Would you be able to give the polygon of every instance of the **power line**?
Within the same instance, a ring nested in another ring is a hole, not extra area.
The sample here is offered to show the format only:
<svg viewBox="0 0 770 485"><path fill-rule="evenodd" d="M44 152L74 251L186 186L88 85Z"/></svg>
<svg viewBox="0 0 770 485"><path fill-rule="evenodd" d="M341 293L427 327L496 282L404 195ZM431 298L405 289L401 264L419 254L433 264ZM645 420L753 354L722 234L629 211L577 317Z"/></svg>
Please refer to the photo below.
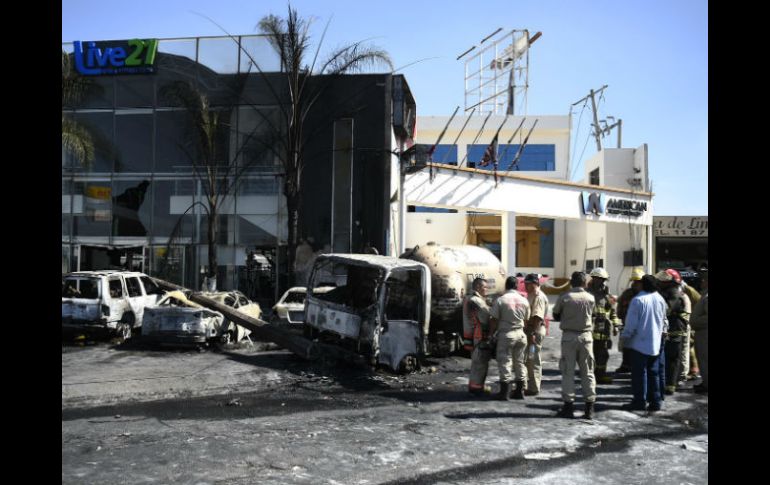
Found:
<svg viewBox="0 0 770 485"><path fill-rule="evenodd" d="M577 173L577 169L581 162L582 162L583 156L584 153L588 143L592 135L590 132L589 132L586 138L586 141L584 145L583 149L579 158L578 164L575 165L574 169L575 169L574 173L570 175L570 181Z"/></svg>
<svg viewBox="0 0 770 485"><path fill-rule="evenodd" d="M582 122L582 117L584 112L587 105L587 98L584 102L579 116L578 125L575 131L575 138L572 149L572 158L570 161L570 166L573 167L570 171L570 176L572 171L574 169L574 158L576 150L577 138L578 138L577 134L579 133L580 126ZM572 110L572 107L569 108Z"/></svg>

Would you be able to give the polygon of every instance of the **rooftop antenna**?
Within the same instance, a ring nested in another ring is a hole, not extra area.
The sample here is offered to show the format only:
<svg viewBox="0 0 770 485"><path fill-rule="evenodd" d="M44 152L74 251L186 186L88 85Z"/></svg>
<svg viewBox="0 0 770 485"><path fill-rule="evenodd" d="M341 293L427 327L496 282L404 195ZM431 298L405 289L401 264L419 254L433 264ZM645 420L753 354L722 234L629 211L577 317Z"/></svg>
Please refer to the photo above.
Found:
<svg viewBox="0 0 770 485"><path fill-rule="evenodd" d="M499 34L504 29L500 28L482 39L478 44L471 47L457 57L458 61L477 49L479 50L465 59L465 112L477 107L480 115L489 113L515 115L517 96L523 99L523 114L526 114L528 81L529 48L543 33L537 32L531 38L528 30L513 30L482 46L487 41ZM519 82L523 77L523 83Z"/></svg>

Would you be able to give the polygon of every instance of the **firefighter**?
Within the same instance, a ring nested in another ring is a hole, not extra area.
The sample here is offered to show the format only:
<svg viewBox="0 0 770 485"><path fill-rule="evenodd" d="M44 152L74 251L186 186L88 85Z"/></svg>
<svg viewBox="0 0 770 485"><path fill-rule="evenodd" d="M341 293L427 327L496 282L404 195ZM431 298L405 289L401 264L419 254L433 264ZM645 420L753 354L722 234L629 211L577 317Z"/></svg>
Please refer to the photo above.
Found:
<svg viewBox="0 0 770 485"><path fill-rule="evenodd" d="M526 363L528 378L525 395L539 395L542 373L540 353L546 333L545 320L548 307L548 298L540 289L540 275L532 273L527 275L524 281L527 293L527 297L530 307L530 318L525 329L528 340L528 350L526 354Z"/></svg>
<svg viewBox="0 0 770 485"><path fill-rule="evenodd" d="M472 283L473 293L466 296L463 303L463 328L464 334L463 338L464 348L471 352L471 366L468 386L468 390L472 395L479 396L485 392L485 380L487 375L489 362L493 354L493 346L490 340L489 323L489 308L485 300L488 288L486 280L482 278L475 278Z"/></svg>
<svg viewBox="0 0 770 485"><path fill-rule="evenodd" d="M683 291L680 285L676 283L672 270L665 270L657 273L654 277L658 280L659 292L667 302L667 310L668 330L665 340L665 353L666 357L665 370L665 386L664 393L671 396L676 390L679 374L679 368L681 361L682 348L690 331L689 322L691 311L691 305L689 297Z"/></svg>
<svg viewBox="0 0 770 485"><path fill-rule="evenodd" d="M526 376L525 355L527 344L527 338L524 332L524 324L529 320L530 314L529 302L517 291L518 281L517 277L509 276L504 283L506 292L495 301L490 311L490 332L497 335L496 359L498 364L500 379L500 388L498 399L507 401L511 396L515 399L523 399L524 381ZM511 395L511 383L515 375L515 389Z"/></svg>
<svg viewBox="0 0 770 485"><path fill-rule="evenodd" d="M585 290L586 282L586 274L582 272L573 272L570 280L571 290L560 295L553 308L553 316L555 320L559 321L562 332L561 347L561 354L559 365L562 375L562 397L564 404L557 413L558 417L574 418L573 409L575 397L574 381L575 365L579 366L585 406L584 419L593 419L596 391L594 368L595 361L593 356L592 315L595 305L594 297Z"/></svg>
<svg viewBox="0 0 770 485"><path fill-rule="evenodd" d="M695 393L701 394L708 393L708 272L703 272L702 287L704 291L700 300L693 308L692 317L690 321L695 333L695 347L699 362L702 379L701 383L693 387Z"/></svg>
<svg viewBox="0 0 770 485"><path fill-rule="evenodd" d="M694 332L690 326L690 332L685 341L682 351L682 362L680 365L680 375L679 380L685 382L689 380L693 380L699 378L699 371L697 358L695 352ZM691 307L694 308L701 298L701 293L688 284L681 277L678 271L671 270L675 280L681 287L683 291L690 300Z"/></svg>
<svg viewBox="0 0 770 485"><path fill-rule="evenodd" d="M615 297L610 295L607 283L609 275L605 269L598 267L592 270L590 274L591 279L587 291L594 297L596 305L592 318L593 326L593 351L596 362L595 373L597 384L609 384L613 382L612 378L607 372L607 365L612 342L611 337L618 334L618 327L620 323L613 304Z"/></svg>
<svg viewBox="0 0 770 485"><path fill-rule="evenodd" d="M642 290L641 280L645 273L641 267L637 267L633 269L630 279L631 285L619 296L617 304L617 314L622 323L619 330L622 330L631 300ZM630 373L630 365L629 354L622 344L622 338L618 342L618 349L622 354L622 360L621 364L615 372L615 374Z"/></svg>

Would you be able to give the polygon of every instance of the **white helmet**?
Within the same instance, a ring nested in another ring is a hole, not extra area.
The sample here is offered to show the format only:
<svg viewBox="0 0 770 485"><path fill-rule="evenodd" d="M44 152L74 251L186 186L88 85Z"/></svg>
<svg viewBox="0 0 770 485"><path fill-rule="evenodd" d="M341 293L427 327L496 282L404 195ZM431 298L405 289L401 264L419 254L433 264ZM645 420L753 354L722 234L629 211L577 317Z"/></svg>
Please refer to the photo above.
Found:
<svg viewBox="0 0 770 485"><path fill-rule="evenodd" d="M605 279L609 279L609 275L607 271L604 268L600 267L596 267L590 272L590 276L593 277L601 278Z"/></svg>

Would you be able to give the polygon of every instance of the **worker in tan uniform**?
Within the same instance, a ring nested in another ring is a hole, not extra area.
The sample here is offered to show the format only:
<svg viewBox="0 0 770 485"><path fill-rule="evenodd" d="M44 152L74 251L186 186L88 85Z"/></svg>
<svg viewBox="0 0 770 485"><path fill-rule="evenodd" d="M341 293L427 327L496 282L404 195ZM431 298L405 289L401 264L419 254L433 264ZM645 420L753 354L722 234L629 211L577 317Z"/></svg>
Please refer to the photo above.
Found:
<svg viewBox="0 0 770 485"><path fill-rule="evenodd" d="M593 352L592 320L595 304L595 298L585 290L587 277L585 273L580 271L572 273L570 281L571 290L559 296L553 309L554 319L560 321L560 328L562 332L560 367L562 374L562 397L564 404L556 415L560 417L573 418L575 394L574 385L574 374L576 361L580 369L582 389L585 402L585 412L583 417L588 420L593 418L596 395L596 382L594 374L595 362Z"/></svg>
<svg viewBox="0 0 770 485"><path fill-rule="evenodd" d="M493 347L490 341L489 308L485 299L488 287L486 281L482 278L475 278L472 283L473 293L466 296L463 305L463 320L465 349L471 350L471 366L468 386L468 390L472 395L479 396L485 392L485 380L487 375L489 362L493 355Z"/></svg>
<svg viewBox="0 0 770 485"><path fill-rule="evenodd" d="M542 374L542 367L540 355L542 344L546 334L545 322L548 305L548 298L540 289L540 274L531 273L526 276L524 281L527 293L527 298L530 308L530 317L524 329L528 340L528 350L526 354L526 364L528 377L525 395L533 396L539 394Z"/></svg>
<svg viewBox="0 0 770 485"><path fill-rule="evenodd" d="M518 281L516 277L510 275L505 282L505 293L494 302L490 311L490 333L497 337L496 359L498 364L500 379L500 388L498 399L507 401L511 397L515 399L524 399L523 393L526 374L525 357L527 338L524 332L524 326L530 316L529 302L517 291ZM511 395L511 382L515 380L516 387Z"/></svg>
<svg viewBox="0 0 770 485"><path fill-rule="evenodd" d="M708 272L703 272L702 287L705 290L700 299L693 309L690 322L695 332L695 347L700 368L700 373L702 377L702 382L693 387L695 393L701 394L708 392Z"/></svg>

